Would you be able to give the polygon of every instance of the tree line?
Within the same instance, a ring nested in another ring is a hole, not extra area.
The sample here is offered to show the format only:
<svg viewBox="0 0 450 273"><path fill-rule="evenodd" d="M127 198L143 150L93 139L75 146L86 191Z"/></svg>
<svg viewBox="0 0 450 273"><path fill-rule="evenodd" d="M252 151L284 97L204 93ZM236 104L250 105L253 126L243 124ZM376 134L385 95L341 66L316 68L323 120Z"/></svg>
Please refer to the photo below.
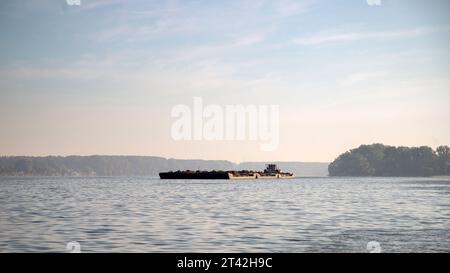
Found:
<svg viewBox="0 0 450 273"><path fill-rule="evenodd" d="M127 176L131 175L138 176L157 176L159 172L168 170L189 169L195 170L198 169L210 170L215 169L225 169L232 168L233 163L227 161L213 160L191 160L169 159L160 157L146 156L105 156L97 155L95 156L57 156L35 157L22 156L0 157L0 176Z"/></svg>
<svg viewBox="0 0 450 273"><path fill-rule="evenodd" d="M434 150L428 146L414 147L400 147L388 146L381 144L374 144L370 145L364 145L346 152L342 154L331 163L328 168L330 176L416 176L425 177L439 175L450 175L450 148L447 146L440 146Z"/></svg>
<svg viewBox="0 0 450 273"><path fill-rule="evenodd" d="M158 176L159 172L167 171L186 170L257 170L262 171L265 167L265 162L244 162L237 164L224 160L167 159L162 157L148 156L110 156L96 155L94 156L52 156L40 157L18 156L0 156L0 176ZM292 172L297 175L302 176L324 176L328 175L328 163L306 162L270 162L277 164L283 171Z"/></svg>

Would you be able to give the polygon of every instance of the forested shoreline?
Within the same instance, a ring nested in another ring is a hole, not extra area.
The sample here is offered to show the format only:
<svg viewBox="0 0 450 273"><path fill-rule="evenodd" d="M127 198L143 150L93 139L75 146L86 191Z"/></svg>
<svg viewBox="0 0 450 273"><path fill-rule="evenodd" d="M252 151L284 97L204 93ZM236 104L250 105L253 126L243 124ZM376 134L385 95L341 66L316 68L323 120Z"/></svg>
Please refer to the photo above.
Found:
<svg viewBox="0 0 450 273"><path fill-rule="evenodd" d="M265 162L245 162L238 164L224 160L199 160L167 159L162 157L148 156L111 156L96 155L92 156L52 156L40 157L18 156L0 156L0 176L145 176L157 176L160 171L191 170L263 170ZM390 176L416 176L423 177L443 175L450 175L450 148L446 146L437 147L436 150L426 146L416 147L397 147L378 144L364 145L341 154L331 163L301 162L274 162L284 171L292 172L297 176L357 176L379 176L383 177Z"/></svg>
<svg viewBox="0 0 450 273"><path fill-rule="evenodd" d="M331 163L328 168L330 176L392 176L396 177L403 176L411 176L425 177L443 175L450 175L450 148L447 146L439 146L434 150L428 146L414 147L402 147L388 146L381 144L373 144L371 145L364 145L346 152L342 154Z"/></svg>
<svg viewBox="0 0 450 273"><path fill-rule="evenodd" d="M197 168L204 169L213 169L230 168L234 165L231 162L218 160L191 160L167 159L162 157L148 156L116 156L94 155L92 156L54 156L36 157L22 156L0 157L0 175L3 176L125 176L129 175L144 176L153 176L158 174L162 170Z"/></svg>
<svg viewBox="0 0 450 273"><path fill-rule="evenodd" d="M240 170L244 169L253 170L264 170L266 162L243 162L239 164L224 160L206 160L184 159L167 159L162 157L148 156L115 156L95 155L93 156L50 156L40 157L18 156L6 156L0 157L0 176L157 176L159 172L167 171L186 170ZM328 163L312 162L270 162L278 164L279 167L286 171L292 172L300 176L328 176Z"/></svg>

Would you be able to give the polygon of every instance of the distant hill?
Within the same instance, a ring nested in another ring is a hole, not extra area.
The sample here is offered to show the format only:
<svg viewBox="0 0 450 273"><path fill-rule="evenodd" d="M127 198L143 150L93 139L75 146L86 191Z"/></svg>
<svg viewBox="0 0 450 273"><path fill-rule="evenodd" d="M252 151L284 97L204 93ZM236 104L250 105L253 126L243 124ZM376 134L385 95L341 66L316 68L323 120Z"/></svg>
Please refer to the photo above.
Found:
<svg viewBox="0 0 450 273"><path fill-rule="evenodd" d="M144 156L96 156L68 156L64 157L60 156L34 157L19 156L9 157L0 157L0 176L157 176L159 172L175 170L226 170L239 169L260 170L264 169L265 163L252 162L237 164L223 160L192 160L168 159L160 157ZM301 176L327 176L327 163L276 162L282 170L292 172L296 175Z"/></svg>

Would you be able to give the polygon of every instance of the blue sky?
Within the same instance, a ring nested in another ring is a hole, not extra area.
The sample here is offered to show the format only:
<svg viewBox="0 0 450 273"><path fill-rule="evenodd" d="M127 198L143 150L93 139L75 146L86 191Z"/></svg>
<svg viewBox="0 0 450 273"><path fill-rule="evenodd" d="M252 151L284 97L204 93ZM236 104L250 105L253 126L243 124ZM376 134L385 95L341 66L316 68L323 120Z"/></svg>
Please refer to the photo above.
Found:
<svg viewBox="0 0 450 273"><path fill-rule="evenodd" d="M185 158L229 159L234 161L255 160L283 160L330 161L341 152L364 143L381 142L394 145L430 145L450 144L450 130L449 125L450 5L449 1L382 0L380 5L370 5L364 0L321 1L317 0L293 1L158 1L82 0L81 6L68 6L64 0L12 1L0 2L0 154L10 155L21 154L39 155L56 154L137 154ZM273 153L261 153L256 143L178 143L170 139L170 110L176 103L191 104L193 96L202 96L207 103L279 104L282 112L280 149ZM245 156L234 153L238 148Z"/></svg>

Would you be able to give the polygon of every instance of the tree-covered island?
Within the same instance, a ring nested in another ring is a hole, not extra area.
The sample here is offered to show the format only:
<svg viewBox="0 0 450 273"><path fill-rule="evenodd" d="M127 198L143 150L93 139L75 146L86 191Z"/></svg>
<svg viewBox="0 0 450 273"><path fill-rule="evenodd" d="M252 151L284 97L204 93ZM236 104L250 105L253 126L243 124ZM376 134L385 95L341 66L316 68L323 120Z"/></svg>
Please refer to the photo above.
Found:
<svg viewBox="0 0 450 273"><path fill-rule="evenodd" d="M388 146L381 144L373 144L371 145L364 145L346 152L342 154L331 163L328 168L330 176L406 176L410 177L415 176L425 177L429 176L446 175L450 175L450 148L447 146L440 146L435 150L427 146L415 147L400 147Z"/></svg>

